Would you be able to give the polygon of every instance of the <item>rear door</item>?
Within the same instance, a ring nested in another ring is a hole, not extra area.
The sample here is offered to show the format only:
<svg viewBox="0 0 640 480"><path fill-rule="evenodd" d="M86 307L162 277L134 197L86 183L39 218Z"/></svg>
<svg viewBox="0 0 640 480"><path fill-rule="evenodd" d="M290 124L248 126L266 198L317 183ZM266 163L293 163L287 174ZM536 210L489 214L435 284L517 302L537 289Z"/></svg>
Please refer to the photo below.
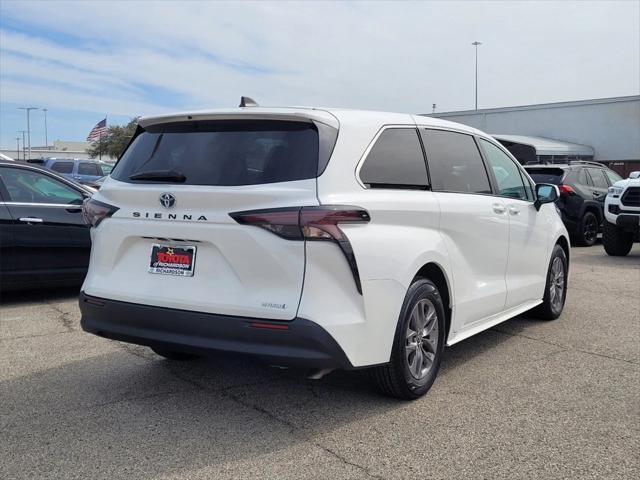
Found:
<svg viewBox="0 0 640 480"><path fill-rule="evenodd" d="M473 136L466 134L442 130L420 129L427 156L427 160L433 192L440 206L440 228L449 254L455 290L455 323L452 327L453 331L503 311L506 298L505 274L507 267L509 240L509 227L507 208L503 199L493 195L485 166Z"/></svg>
<svg viewBox="0 0 640 480"><path fill-rule="evenodd" d="M222 121L211 120L149 126L137 136L94 198L120 208L112 217L102 222L95 230L90 270L83 288L90 295L131 302L230 315L279 319L294 319L297 311L304 277L305 251L304 241L282 239L276 226L273 232L257 226L238 224L229 214L234 212L287 207L317 205L316 186L321 144L324 140L324 128L319 128L311 121L244 120ZM159 260L176 259L175 252L192 257L192 275L174 275L149 272Z"/></svg>
<svg viewBox="0 0 640 480"><path fill-rule="evenodd" d="M9 281L8 274L14 270L13 260L11 255L14 249L13 234L13 220L5 204L5 200L8 196L0 177L0 282Z"/></svg>
<svg viewBox="0 0 640 480"><path fill-rule="evenodd" d="M21 273L27 281L29 276L33 276L32 281L40 280L46 275L55 275L74 270L81 271L87 268L90 248L89 230L82 221L81 208L84 197L82 192L44 172L31 169L8 166L0 166L0 176L9 198L5 203L12 220L8 223L13 241L13 247L10 253L13 271Z"/></svg>

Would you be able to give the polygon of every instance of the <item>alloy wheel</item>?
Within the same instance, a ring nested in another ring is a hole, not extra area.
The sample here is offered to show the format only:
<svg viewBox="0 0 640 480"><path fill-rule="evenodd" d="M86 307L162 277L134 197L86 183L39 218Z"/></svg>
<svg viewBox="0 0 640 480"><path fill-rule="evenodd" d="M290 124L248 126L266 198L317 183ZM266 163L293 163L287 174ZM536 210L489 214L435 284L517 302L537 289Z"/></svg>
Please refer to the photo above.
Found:
<svg viewBox="0 0 640 480"><path fill-rule="evenodd" d="M422 299L413 308L410 319L407 325L405 340L405 355L410 373L415 378L419 380L423 379L429 372L433 365L438 347L438 316L435 307L431 301L426 299Z"/></svg>
<svg viewBox="0 0 640 480"><path fill-rule="evenodd" d="M549 297L553 309L557 311L562 305L564 299L565 279L565 270L563 260L559 257L555 257L553 261L550 274Z"/></svg>
<svg viewBox="0 0 640 480"><path fill-rule="evenodd" d="M598 227L596 218L590 214L585 220L583 231L583 235L586 242L590 244L596 241Z"/></svg>

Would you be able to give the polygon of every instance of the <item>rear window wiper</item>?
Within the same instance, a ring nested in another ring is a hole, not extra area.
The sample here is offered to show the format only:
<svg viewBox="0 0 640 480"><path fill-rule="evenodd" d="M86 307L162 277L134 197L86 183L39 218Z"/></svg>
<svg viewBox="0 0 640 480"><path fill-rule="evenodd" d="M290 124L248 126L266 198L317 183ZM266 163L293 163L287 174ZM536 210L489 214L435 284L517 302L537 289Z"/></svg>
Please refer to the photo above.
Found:
<svg viewBox="0 0 640 480"><path fill-rule="evenodd" d="M164 181L182 183L186 182L186 177L181 173L176 171L170 170L155 170L151 171L147 171L133 174L134 175L129 176L129 180L154 181Z"/></svg>

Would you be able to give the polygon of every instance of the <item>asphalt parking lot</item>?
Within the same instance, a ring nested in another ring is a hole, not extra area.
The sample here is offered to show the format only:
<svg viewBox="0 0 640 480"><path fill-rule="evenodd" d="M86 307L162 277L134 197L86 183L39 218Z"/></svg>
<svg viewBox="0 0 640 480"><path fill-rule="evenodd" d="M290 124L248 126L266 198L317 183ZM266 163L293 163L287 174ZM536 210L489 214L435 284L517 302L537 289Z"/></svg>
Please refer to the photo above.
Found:
<svg viewBox="0 0 640 480"><path fill-rule="evenodd" d="M640 244L625 258L608 257L599 246L572 250L569 292L565 311L558 321L540 322L521 316L448 349L438 379L428 396L410 403L384 398L371 389L363 372L335 372L319 381L306 380L301 371L273 369L246 358L221 357L176 364L162 359L149 350L88 335L79 329L79 314L74 291L5 295L0 306L0 479L38 478L91 479L137 478L168 479L312 478L316 479L403 478L640 478Z"/></svg>

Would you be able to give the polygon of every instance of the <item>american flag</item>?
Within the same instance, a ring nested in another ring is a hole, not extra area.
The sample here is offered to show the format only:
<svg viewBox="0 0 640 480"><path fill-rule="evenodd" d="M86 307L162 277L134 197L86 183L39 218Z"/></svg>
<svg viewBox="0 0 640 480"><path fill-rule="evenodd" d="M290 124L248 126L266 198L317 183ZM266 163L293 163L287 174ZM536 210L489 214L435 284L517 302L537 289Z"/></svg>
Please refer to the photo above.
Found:
<svg viewBox="0 0 640 480"><path fill-rule="evenodd" d="M90 132L86 140L92 142L98 139L107 132L107 125L106 118L96 124Z"/></svg>

